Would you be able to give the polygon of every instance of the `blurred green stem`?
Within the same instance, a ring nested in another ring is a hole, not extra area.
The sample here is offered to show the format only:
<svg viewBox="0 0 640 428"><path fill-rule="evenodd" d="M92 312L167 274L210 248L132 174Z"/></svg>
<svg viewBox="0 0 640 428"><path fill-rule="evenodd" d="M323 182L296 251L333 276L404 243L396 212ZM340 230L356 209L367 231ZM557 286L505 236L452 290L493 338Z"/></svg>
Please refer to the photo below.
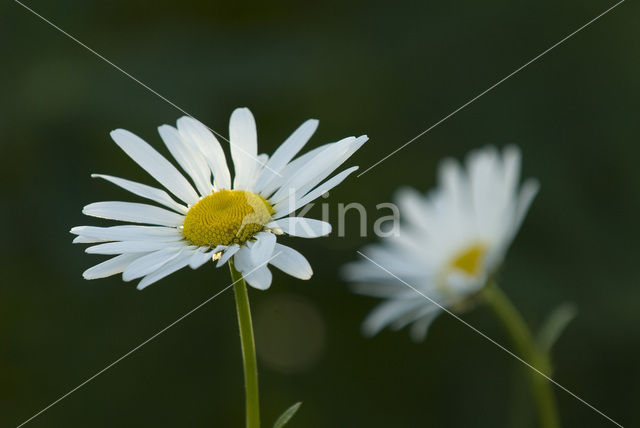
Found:
<svg viewBox="0 0 640 428"><path fill-rule="evenodd" d="M484 298L507 331L520 357L545 375L551 374L549 357L540 349L522 317L510 300L495 283L489 283L482 291ZM539 418L540 426L544 428L559 428L560 424L551 383L539 373L527 368L529 376L531 392L536 402Z"/></svg>
<svg viewBox="0 0 640 428"><path fill-rule="evenodd" d="M229 265L232 279L234 283L234 290L240 335L243 360L245 385L246 407L246 428L259 428L260 424L259 407L259 400L258 377L256 355L253 329L247 287L241 273L236 270L232 261L229 261Z"/></svg>

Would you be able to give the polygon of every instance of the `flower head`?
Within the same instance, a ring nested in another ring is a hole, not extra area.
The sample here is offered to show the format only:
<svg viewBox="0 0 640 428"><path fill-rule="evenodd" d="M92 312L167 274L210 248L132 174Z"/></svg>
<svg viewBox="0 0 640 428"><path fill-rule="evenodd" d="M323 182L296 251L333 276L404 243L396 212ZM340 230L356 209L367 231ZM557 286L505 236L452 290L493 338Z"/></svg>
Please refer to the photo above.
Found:
<svg viewBox="0 0 640 428"><path fill-rule="evenodd" d="M461 309L466 301L483 287L499 267L538 189L538 182L530 178L519 188L520 164L520 151L511 145L499 153L495 148L489 147L473 152L467 158L466 168L450 158L441 162L438 179L439 187L424 196L414 190L405 188L398 191L396 201L404 220L395 236L384 237L382 242L364 248L363 253L444 307ZM415 340L423 340L429 326L441 309L407 286L397 281L384 270L367 260L362 260L345 265L344 273L347 279L356 282L354 289L357 293L387 299L369 314L363 325L364 334L373 335L388 326L396 330L412 323L411 334Z"/></svg>
<svg viewBox="0 0 640 428"><path fill-rule="evenodd" d="M75 243L97 243L87 248L85 252L115 256L85 271L85 279L95 279L121 273L125 281L142 278L137 287L141 289L186 266L196 269L212 259L220 267L232 257L236 268L251 286L265 290L271 283L270 264L297 278L309 279L313 273L308 261L294 249L277 243L275 235L284 234L310 238L328 235L332 226L324 221L288 216L337 185L358 167L351 167L326 180L333 172L367 141L367 136L351 137L318 147L294 159L315 131L319 122L312 119L303 123L271 156L257 153L257 135L254 117L247 108L234 110L230 120L230 140L235 176L232 182L222 147L212 132L197 120L189 117L179 118L176 128L165 124L158 128L161 137L169 151L186 174L188 179L169 161L139 137L123 129L112 131L111 136L118 146L168 191L108 175L94 174L138 196L153 201L155 205L130 202L98 202L87 205L82 212L87 215L136 224L105 227L81 226L72 228Z"/></svg>

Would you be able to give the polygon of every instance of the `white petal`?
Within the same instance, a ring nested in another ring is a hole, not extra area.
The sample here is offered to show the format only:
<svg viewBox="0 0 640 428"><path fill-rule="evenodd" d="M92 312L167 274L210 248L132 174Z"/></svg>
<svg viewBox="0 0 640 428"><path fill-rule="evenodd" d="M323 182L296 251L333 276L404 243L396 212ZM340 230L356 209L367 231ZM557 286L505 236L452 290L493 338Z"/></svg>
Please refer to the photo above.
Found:
<svg viewBox="0 0 640 428"><path fill-rule="evenodd" d="M286 217L273 222L266 225L267 228L278 228L290 235L305 238L316 238L330 234L332 229L331 224L319 220L300 217Z"/></svg>
<svg viewBox="0 0 640 428"><path fill-rule="evenodd" d="M515 235L520 227L523 220L533 200L537 194L540 186L538 181L534 179L528 179L523 184L518 197L516 215L513 228L513 235Z"/></svg>
<svg viewBox="0 0 640 428"><path fill-rule="evenodd" d="M145 204L114 201L108 202L100 202L89 204L83 208L83 213L86 215L120 221L128 221L138 223L142 223L176 227L182 224L184 220L183 216L173 212L157 207Z"/></svg>
<svg viewBox="0 0 640 428"><path fill-rule="evenodd" d="M147 143L139 137L129 131L122 129L116 129L110 133L112 138L120 148L153 177L166 188L180 199L189 204L194 204L198 199L198 195L188 182L173 165Z"/></svg>
<svg viewBox="0 0 640 428"><path fill-rule="evenodd" d="M368 136L364 135L357 138L332 162L328 163L322 171L314 176L303 185L296 189L296 193L301 196L307 193L328 177L349 158L368 140Z"/></svg>
<svg viewBox="0 0 640 428"><path fill-rule="evenodd" d="M516 190L520 176L521 157L521 153L517 146L510 145L503 149L503 163L505 187L505 195L512 196Z"/></svg>
<svg viewBox="0 0 640 428"><path fill-rule="evenodd" d="M123 272L122 277L124 281L130 281L134 279L140 278L157 270L165 264L179 256L184 247L181 248L165 248L146 255L137 259L128 266Z"/></svg>
<svg viewBox="0 0 640 428"><path fill-rule="evenodd" d="M349 175L359 168L355 166L343 171L320 185L301 198L295 201L288 200L288 202L274 207L275 213L273 217L274 219L278 219L284 217L316 199L323 194L339 184Z"/></svg>
<svg viewBox="0 0 640 428"><path fill-rule="evenodd" d="M470 205L470 191L466 174L458 162L452 159L445 159L440 163L439 172L439 182L444 191L451 199L453 205L451 208L451 216L460 213L465 214L471 212L473 208ZM453 219L457 223L462 223L465 218Z"/></svg>
<svg viewBox="0 0 640 428"><path fill-rule="evenodd" d="M342 267L341 274L347 280L365 284L358 285L354 285L354 291L361 294L367 294L376 297L380 293L391 293L397 297L411 295L401 288L396 286L383 289L383 284L388 284L391 278L385 271L367 261L365 262L355 262L349 263ZM393 269L393 272L402 272L403 278L414 281L419 281L432 280L433 275L428 274L423 274L420 270L420 266L416 265L411 270L407 272L400 269ZM396 263L391 263L385 259L385 265L396 265ZM411 289L404 287L409 291ZM400 267L399 263L396 267Z"/></svg>
<svg viewBox="0 0 640 428"><path fill-rule="evenodd" d="M390 328L395 331L397 331L414 322L428 315L432 315L439 312L440 308L434 304L429 305L425 305L402 316L397 318L391 323ZM414 293L414 298L416 297Z"/></svg>
<svg viewBox="0 0 640 428"><path fill-rule="evenodd" d="M495 187L498 183L502 184L500 178L495 176L501 174L501 170L497 152L495 147L490 146L470 153L467 159L467 167L470 184L471 200L473 208L473 215L478 226L483 229L490 228L497 215L497 211L501 209L495 202L495 195L500 191ZM461 223L467 225L468 221Z"/></svg>
<svg viewBox="0 0 640 428"><path fill-rule="evenodd" d="M272 274L266 265L258 268L248 272L247 274L243 274L243 276L249 285L257 289L264 290L268 289L270 287L272 280Z"/></svg>
<svg viewBox="0 0 640 428"><path fill-rule="evenodd" d="M103 254L108 255L113 254L134 253L138 253L156 251L161 249L170 247L173 248L181 248L186 245L182 243L169 243L157 241L120 241L116 242L112 242L91 246L86 248L85 252L91 254Z"/></svg>
<svg viewBox="0 0 640 428"><path fill-rule="evenodd" d="M248 243L239 248L235 255L233 260L234 266L238 271L242 273L246 273L258 267L254 262L251 256L251 249Z"/></svg>
<svg viewBox="0 0 640 428"><path fill-rule="evenodd" d="M415 280L420 283L424 282L425 278L429 279L434 274L424 260L414 254L406 252L392 245L384 245L392 239L388 238L383 240L384 244L378 244L368 245L361 249L360 253L364 255L364 259L354 262L348 263L342 267L341 274L345 279L362 283L376 283L375 288L380 283L390 282L391 278L387 272L375 264L379 264L389 271L401 273L404 278ZM399 292L401 287L394 286Z"/></svg>
<svg viewBox="0 0 640 428"><path fill-rule="evenodd" d="M158 270L144 277L138 284L136 288L140 291L155 282L188 265L191 257L193 253L186 251L181 253L177 258L165 264Z"/></svg>
<svg viewBox="0 0 640 428"><path fill-rule="evenodd" d="M207 196L212 192L213 188L211 181L211 172L203 156L184 142L178 130L168 125L162 125L157 129L160 135L168 149L183 169L191 178L195 184L201 196Z"/></svg>
<svg viewBox="0 0 640 428"><path fill-rule="evenodd" d="M266 199L293 176L297 174L299 170L306 166L308 162L331 145L333 143L328 143L315 148L304 154L292 161L280 172L280 176L273 177L265 187L259 193Z"/></svg>
<svg viewBox="0 0 640 428"><path fill-rule="evenodd" d="M253 188L254 192L258 193L275 177L281 172L284 168L303 147L311 137L317 128L319 122L314 119L309 119L297 128L280 146L273 154L270 160L266 163L265 167Z"/></svg>
<svg viewBox="0 0 640 428"><path fill-rule="evenodd" d="M410 336L413 341L418 343L424 341L429 328L432 323L440 312L439 307L438 309L426 315L422 319L418 320L411 326L410 331Z"/></svg>
<svg viewBox="0 0 640 428"><path fill-rule="evenodd" d="M419 299L406 300L391 300L381 303L370 312L365 319L362 326L362 331L364 335L370 337L378 333L396 319L411 311L415 310L424 305L429 305L432 303Z"/></svg>
<svg viewBox="0 0 640 428"><path fill-rule="evenodd" d="M257 166L257 134L255 121L251 112L246 108L237 108L231 115L229 128L230 134L231 153L234 165L235 175L233 187L239 190L247 190L248 183Z"/></svg>
<svg viewBox="0 0 640 428"><path fill-rule="evenodd" d="M260 232L255 236L256 240L254 244L250 248L251 257L253 262L253 266L258 266L264 264L266 264L273 253L276 242L276 237L274 234L266 232Z"/></svg>
<svg viewBox="0 0 640 428"><path fill-rule="evenodd" d="M94 266L88 269L83 273L83 277L88 280L103 278L120 273L132 262L144 254L121 254Z"/></svg>
<svg viewBox="0 0 640 428"><path fill-rule="evenodd" d="M255 189L255 183L264 170L265 166L269 159L268 155L263 153L258 155L256 159L256 166L250 178L247 183L247 190L248 190L254 193L259 193Z"/></svg>
<svg viewBox="0 0 640 428"><path fill-rule="evenodd" d="M240 246L236 244L232 244L234 245L229 246L223 253L216 266L217 267L219 267L223 265L235 254L240 250Z"/></svg>
<svg viewBox="0 0 640 428"><path fill-rule="evenodd" d="M207 251L203 248L199 248L198 250L193 253L189 262L190 269L197 269L203 265L212 258L213 254L215 254L215 250L211 251Z"/></svg>
<svg viewBox="0 0 640 428"><path fill-rule="evenodd" d="M347 137L335 143L329 144L324 150L320 152L314 157L308 160L307 164L301 168L294 174L288 177L286 181L282 184L280 188L270 199L272 203L276 204L289 196L291 190L296 191L308 182L316 177L330 165L334 163L355 141L355 137ZM302 195L298 193L298 198Z"/></svg>
<svg viewBox="0 0 640 428"><path fill-rule="evenodd" d="M401 187L396 192L394 199L397 201L398 207L402 217L410 223L421 227L424 221L425 212L428 209L424 196L414 189L409 187Z"/></svg>
<svg viewBox="0 0 640 428"><path fill-rule="evenodd" d="M331 174L368 140L368 136L363 136L356 138L350 137L333 144L314 158L295 175L285 182L281 187L269 200L274 204L284 203L289 198L293 195L296 199L300 198L316 186Z"/></svg>
<svg viewBox="0 0 640 428"><path fill-rule="evenodd" d="M82 241L86 243L90 242L113 241L137 241L152 240L166 242L170 242L182 240L184 238L176 228L149 226L124 225L120 226L103 227L87 226L80 226L72 228L70 232L84 238L89 239Z"/></svg>
<svg viewBox="0 0 640 428"><path fill-rule="evenodd" d="M103 242L104 241L100 239L96 240L95 238L92 238L80 235L81 236L77 236L73 239L72 243L82 243L82 244L99 242Z"/></svg>
<svg viewBox="0 0 640 428"><path fill-rule="evenodd" d="M306 280L310 279L313 273L311 266L304 256L295 250L289 247L280 244L276 244L274 251L275 256L271 259L269 263L286 273L296 278Z"/></svg>
<svg viewBox="0 0 640 428"><path fill-rule="evenodd" d="M419 278L423 279L436 275L436 270L431 265L429 260L411 253L405 251L396 245L390 245L395 243L395 240L387 239L388 245L381 245L375 244L366 246L359 251L364 255L389 271L402 273L403 277L407 279ZM370 260L361 260L365 263L369 263L374 268L376 263L370 263ZM379 271L384 273L385 269L379 269Z"/></svg>
<svg viewBox="0 0 640 428"><path fill-rule="evenodd" d="M214 176L214 186L217 190L224 189L231 189L231 179L224 152L220 144L212 132L204 125L198 121L190 117L184 116L177 121L178 130L185 139L199 149L205 158Z"/></svg>
<svg viewBox="0 0 640 428"><path fill-rule="evenodd" d="M132 181L107 175L97 174L92 174L91 177L104 179L138 196L149 199L184 214L186 214L188 210L186 207L174 201L168 193L163 190Z"/></svg>

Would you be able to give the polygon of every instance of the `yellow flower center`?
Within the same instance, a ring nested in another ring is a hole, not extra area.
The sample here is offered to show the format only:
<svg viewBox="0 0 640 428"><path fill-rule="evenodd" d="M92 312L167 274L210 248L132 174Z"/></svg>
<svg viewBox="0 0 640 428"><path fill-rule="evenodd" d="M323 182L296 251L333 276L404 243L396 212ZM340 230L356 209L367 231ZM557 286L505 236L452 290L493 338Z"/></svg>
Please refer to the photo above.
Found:
<svg viewBox="0 0 640 428"><path fill-rule="evenodd" d="M481 273L483 265L483 261L488 249L484 244L474 244L462 251L451 261L451 267L457 269L471 276L476 276Z"/></svg>
<svg viewBox="0 0 640 428"><path fill-rule="evenodd" d="M274 211L270 204L258 194L239 190L227 190L223 189L206 196L190 208L185 217L182 232L185 238L193 245L214 247L220 245L242 244L262 230L265 224L269 222Z"/></svg>

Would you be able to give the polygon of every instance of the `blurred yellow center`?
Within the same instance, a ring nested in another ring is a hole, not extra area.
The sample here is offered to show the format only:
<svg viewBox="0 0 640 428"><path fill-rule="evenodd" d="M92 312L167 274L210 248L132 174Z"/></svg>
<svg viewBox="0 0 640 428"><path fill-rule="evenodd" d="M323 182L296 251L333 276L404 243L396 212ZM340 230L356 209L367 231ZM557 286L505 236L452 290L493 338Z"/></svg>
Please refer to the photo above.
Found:
<svg viewBox="0 0 640 428"><path fill-rule="evenodd" d="M269 222L274 211L270 204L262 197L254 193L238 190L220 190L205 197L190 208L185 218L182 231L185 238L193 245L214 247L220 245L242 244L262 230L264 225Z"/></svg>
<svg viewBox="0 0 640 428"><path fill-rule="evenodd" d="M484 244L476 244L467 248L458 254L451 262L452 267L462 271L471 276L476 276L481 272L483 265L483 261L488 249Z"/></svg>

